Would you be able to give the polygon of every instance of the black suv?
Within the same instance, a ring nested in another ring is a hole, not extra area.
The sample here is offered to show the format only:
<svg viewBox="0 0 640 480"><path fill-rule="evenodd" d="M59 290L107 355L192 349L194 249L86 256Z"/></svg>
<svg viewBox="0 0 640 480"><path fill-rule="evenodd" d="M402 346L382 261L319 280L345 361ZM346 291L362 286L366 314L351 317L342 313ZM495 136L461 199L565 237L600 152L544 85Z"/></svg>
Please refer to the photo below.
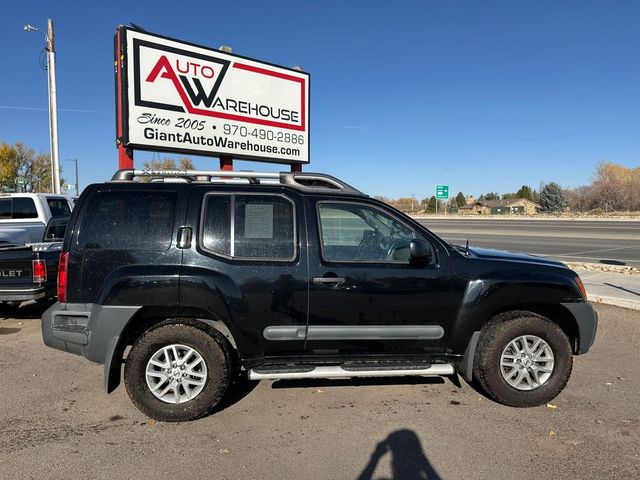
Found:
<svg viewBox="0 0 640 480"><path fill-rule="evenodd" d="M409 217L328 175L305 173L201 172L120 170L110 182L86 187L70 219L60 260L58 302L44 313L42 325L45 344L105 364L105 388L109 393L119 385L122 363L128 396L143 413L163 421L194 420L212 411L240 370L247 370L250 380L423 375L444 376L459 373L468 381L474 380L496 401L518 407L541 405L555 397L569 381L573 355L587 352L596 337L597 317L576 274L561 263L538 257L450 245Z"/></svg>

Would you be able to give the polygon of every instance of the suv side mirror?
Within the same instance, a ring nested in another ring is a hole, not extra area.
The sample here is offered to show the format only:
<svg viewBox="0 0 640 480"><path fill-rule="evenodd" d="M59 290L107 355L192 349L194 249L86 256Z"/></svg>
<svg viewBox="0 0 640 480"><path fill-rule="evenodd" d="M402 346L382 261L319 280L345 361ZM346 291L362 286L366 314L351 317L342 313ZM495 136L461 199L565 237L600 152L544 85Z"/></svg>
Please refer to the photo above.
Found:
<svg viewBox="0 0 640 480"><path fill-rule="evenodd" d="M412 239L409 246L410 252L409 263L413 266L426 266L431 262L432 258L432 252L431 247L426 241L419 239Z"/></svg>
<svg viewBox="0 0 640 480"><path fill-rule="evenodd" d="M46 227L45 232L43 238L43 242L56 242L63 241L68 221L68 217L59 218L59 217L50 219Z"/></svg>

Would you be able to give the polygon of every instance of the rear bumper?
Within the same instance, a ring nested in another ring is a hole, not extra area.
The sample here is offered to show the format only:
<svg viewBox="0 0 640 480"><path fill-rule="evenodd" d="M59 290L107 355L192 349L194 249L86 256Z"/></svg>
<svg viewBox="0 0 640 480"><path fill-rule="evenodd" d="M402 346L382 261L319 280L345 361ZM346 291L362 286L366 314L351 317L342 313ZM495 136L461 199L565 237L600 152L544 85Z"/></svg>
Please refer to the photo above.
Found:
<svg viewBox="0 0 640 480"><path fill-rule="evenodd" d="M94 304L75 304L55 303L42 315L42 334L45 345L53 348L82 356L96 363L109 363L122 333L128 322L140 308L136 306L106 306Z"/></svg>
<svg viewBox="0 0 640 480"><path fill-rule="evenodd" d="M564 303L562 304L571 314L574 318L578 329L578 341L575 354L583 354L588 352L595 340L598 323L598 314L589 302L583 302L581 303Z"/></svg>
<svg viewBox="0 0 640 480"><path fill-rule="evenodd" d="M22 301L35 300L45 298L46 292L44 287L31 287L21 288L15 287L17 288L0 288L0 301Z"/></svg>

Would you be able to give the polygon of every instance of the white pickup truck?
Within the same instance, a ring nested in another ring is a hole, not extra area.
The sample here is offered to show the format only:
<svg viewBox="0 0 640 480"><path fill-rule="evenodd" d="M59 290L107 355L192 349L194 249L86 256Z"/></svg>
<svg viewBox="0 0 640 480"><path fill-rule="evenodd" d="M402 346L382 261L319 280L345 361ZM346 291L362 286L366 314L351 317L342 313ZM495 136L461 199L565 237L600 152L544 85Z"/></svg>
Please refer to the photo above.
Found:
<svg viewBox="0 0 640 480"><path fill-rule="evenodd" d="M69 217L73 206L73 198L62 195L39 193L11 193L7 194L0 194L0 245L5 244L22 245L30 243L41 242L47 225L51 218Z"/></svg>

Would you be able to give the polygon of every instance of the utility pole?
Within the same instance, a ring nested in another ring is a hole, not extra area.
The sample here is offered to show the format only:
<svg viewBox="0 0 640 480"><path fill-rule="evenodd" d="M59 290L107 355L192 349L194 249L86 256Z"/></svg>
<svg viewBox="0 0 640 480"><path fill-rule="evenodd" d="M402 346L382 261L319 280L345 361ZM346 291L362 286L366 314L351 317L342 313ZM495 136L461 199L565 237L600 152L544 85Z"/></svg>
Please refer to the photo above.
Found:
<svg viewBox="0 0 640 480"><path fill-rule="evenodd" d="M79 192L78 167L78 160L76 159L67 159L67 161L76 163L75 164L75 188L76 196L79 196Z"/></svg>
<svg viewBox="0 0 640 480"><path fill-rule="evenodd" d="M60 173L58 149L57 101L55 61L55 53L53 19L48 19L48 26L46 38L47 44L48 89L49 103L50 144L51 152L52 188L52 192L56 194L60 194Z"/></svg>

